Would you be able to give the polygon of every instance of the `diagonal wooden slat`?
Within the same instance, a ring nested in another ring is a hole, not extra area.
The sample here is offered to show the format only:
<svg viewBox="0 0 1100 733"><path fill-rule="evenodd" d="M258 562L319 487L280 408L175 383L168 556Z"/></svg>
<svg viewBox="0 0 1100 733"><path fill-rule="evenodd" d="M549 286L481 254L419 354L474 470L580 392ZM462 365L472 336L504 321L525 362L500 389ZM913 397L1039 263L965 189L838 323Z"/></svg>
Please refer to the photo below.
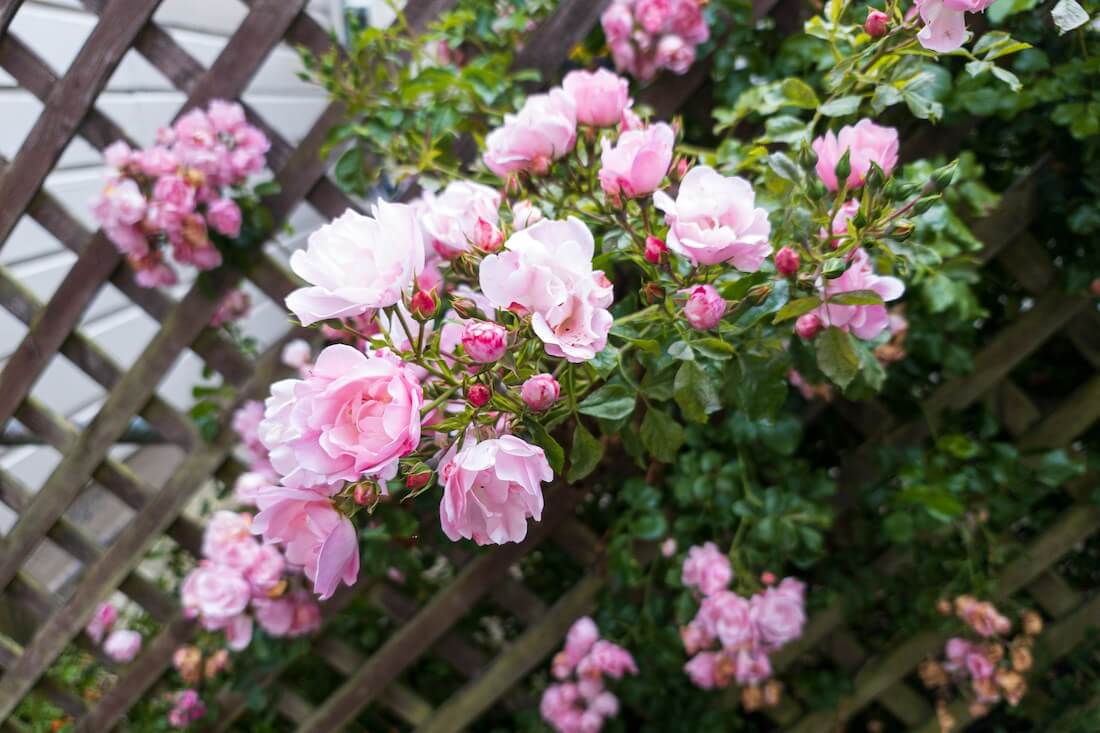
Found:
<svg viewBox="0 0 1100 733"><path fill-rule="evenodd" d="M7 240L19 217L41 186L75 133L81 121L142 28L159 5L160 0L110 0L100 20L81 48L64 77L53 89L42 113L25 139L9 170L0 179L0 199L6 203L0 210L0 247Z"/></svg>
<svg viewBox="0 0 1100 733"><path fill-rule="evenodd" d="M0 38L3 38L7 33L9 27L17 11L22 4L23 0L3 0L0 3Z"/></svg>

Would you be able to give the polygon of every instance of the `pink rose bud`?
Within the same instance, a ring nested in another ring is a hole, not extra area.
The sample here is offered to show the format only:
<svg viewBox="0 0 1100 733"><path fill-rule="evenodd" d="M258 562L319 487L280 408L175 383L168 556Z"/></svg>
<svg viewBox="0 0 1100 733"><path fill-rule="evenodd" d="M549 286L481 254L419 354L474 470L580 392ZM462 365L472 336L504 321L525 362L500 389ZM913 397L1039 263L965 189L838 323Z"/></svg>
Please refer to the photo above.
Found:
<svg viewBox="0 0 1100 733"><path fill-rule="evenodd" d="M664 252L667 251L667 246L664 241L654 236L650 235L646 237L644 256L647 261L653 264L658 264Z"/></svg>
<svg viewBox="0 0 1100 733"><path fill-rule="evenodd" d="M666 558L671 558L677 552L677 541L673 538L668 538L662 542L660 549L662 556Z"/></svg>
<svg viewBox="0 0 1100 733"><path fill-rule="evenodd" d="M110 602L104 602L98 606L92 618L89 622L85 630L88 635L97 643L100 643L105 635L111 630L118 617L118 612L116 607Z"/></svg>
<svg viewBox="0 0 1100 733"><path fill-rule="evenodd" d="M765 585L770 586L775 584L777 580L776 575L770 571L766 571L761 574L761 582Z"/></svg>
<svg viewBox="0 0 1100 733"><path fill-rule="evenodd" d="M504 243L503 234L497 226L483 218L479 217L475 225L474 240L474 244L476 248L484 252L490 253L499 251Z"/></svg>
<svg viewBox="0 0 1100 733"><path fill-rule="evenodd" d="M467 390L466 394L468 402L478 409L488 403L491 398L492 393L489 387L483 384L478 383L470 386Z"/></svg>
<svg viewBox="0 0 1100 733"><path fill-rule="evenodd" d="M707 330L712 329L718 325L726 311L726 302L712 285L707 284L695 287L691 289L683 310L685 318L691 326L697 330Z"/></svg>
<svg viewBox="0 0 1100 733"><path fill-rule="evenodd" d="M414 318L419 321L426 321L434 318L439 306L439 300L434 291L435 290L418 290L410 297L409 307L409 311Z"/></svg>
<svg viewBox="0 0 1100 733"><path fill-rule="evenodd" d="M377 487L372 481L363 481L355 486L353 494L353 499L357 505L364 506L373 503L379 495Z"/></svg>
<svg viewBox="0 0 1100 733"><path fill-rule="evenodd" d="M416 491L425 487L431 480L433 475L431 470L421 470L410 474L406 477L405 484L406 488L412 491Z"/></svg>
<svg viewBox="0 0 1100 733"><path fill-rule="evenodd" d="M799 317L795 323L795 331L803 340L810 340L816 337L823 327L823 324L819 316L815 313L808 313Z"/></svg>
<svg viewBox="0 0 1100 733"><path fill-rule="evenodd" d="M800 256L791 247L785 246L775 254L775 262L777 270L782 276L790 276L798 272L800 265Z"/></svg>
<svg viewBox="0 0 1100 733"><path fill-rule="evenodd" d="M889 16L885 13L876 9L870 9L866 20L864 24L864 29L871 37L876 38L883 36L887 31L889 20Z"/></svg>
<svg viewBox="0 0 1100 733"><path fill-rule="evenodd" d="M468 321L462 332L461 341L467 355L477 363L492 363L500 359L506 351L506 339L507 333L504 327L496 323L484 321Z"/></svg>
<svg viewBox="0 0 1100 733"><path fill-rule="evenodd" d="M102 646L104 651L113 661L120 663L127 663L133 660L141 650L142 644L142 637L138 632L127 629L120 629L111 632Z"/></svg>
<svg viewBox="0 0 1100 733"><path fill-rule="evenodd" d="M554 404L560 395L560 386L557 380L550 374L545 373L533 376L526 380L521 387L521 397L526 405L532 410L538 412L544 411Z"/></svg>

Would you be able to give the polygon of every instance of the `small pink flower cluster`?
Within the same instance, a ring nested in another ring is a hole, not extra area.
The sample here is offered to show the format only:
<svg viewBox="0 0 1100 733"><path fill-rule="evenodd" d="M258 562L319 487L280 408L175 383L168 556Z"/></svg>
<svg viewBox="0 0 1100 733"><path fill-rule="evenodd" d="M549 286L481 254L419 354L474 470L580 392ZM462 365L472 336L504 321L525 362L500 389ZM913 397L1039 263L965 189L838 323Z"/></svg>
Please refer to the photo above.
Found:
<svg viewBox="0 0 1100 733"><path fill-rule="evenodd" d="M146 287L175 284L178 277L164 259L165 248L170 246L174 261L207 271L221 264L221 254L210 238L210 229L231 238L239 235L243 214L229 191L263 169L270 142L263 133L246 122L243 109L237 104L215 99L206 110L194 109L180 117L171 128L159 129L154 147L135 151L121 140L105 149L106 163L116 171L93 204L94 215L105 233L136 269L138 283Z"/></svg>
<svg viewBox="0 0 1100 733"><path fill-rule="evenodd" d="M1032 666L1034 641L1043 628L1042 618L1034 610L1021 613L1022 632L1010 640L1012 622L987 601L979 601L972 596L962 594L952 604L945 600L940 602L940 611L948 615L952 610L981 640L973 641L960 637L951 638L946 644L943 662L928 660L919 665L918 672L925 686L940 693L940 705L937 711L942 728L950 729L950 716L946 709L944 694L949 688L952 678L961 683L968 682L974 698L969 710L974 717L985 715L991 707L1002 700L1015 707L1027 692L1027 683L1024 675Z"/></svg>
<svg viewBox="0 0 1100 733"><path fill-rule="evenodd" d="M172 699L172 707L168 713L167 718L170 726L183 730L206 715L206 707L196 690L188 688L177 692Z"/></svg>
<svg viewBox="0 0 1100 733"><path fill-rule="evenodd" d="M215 513L204 531L201 563L187 575L181 586L181 602L186 616L199 619L205 630L223 630L230 650L241 651L251 642L254 618L266 632L274 636L297 636L314 631L319 625L319 610L308 594L287 594L287 560L273 545L262 545L252 535L254 518L249 514L222 510Z"/></svg>
<svg viewBox="0 0 1100 733"><path fill-rule="evenodd" d="M139 632L129 629L115 628L118 618L118 610L111 602L104 602L97 607L85 630L88 636L97 644L102 643L103 652L114 661L120 663L128 663L136 658L142 647L143 639Z"/></svg>
<svg viewBox="0 0 1100 733"><path fill-rule="evenodd" d="M680 631L687 654L691 657L684 669L694 684L703 689L724 688L734 681L743 686L756 688L772 676L770 654L801 635L805 621L804 584L793 578L785 578L777 585L771 586L747 599L727 589L733 575L728 559L710 542L690 548L682 567L682 581L685 586L699 590L703 600L695 618Z"/></svg>
<svg viewBox="0 0 1100 733"><path fill-rule="evenodd" d="M643 81L651 80L662 69L667 69L676 74L684 74L695 60L696 47L709 39L709 32L702 10L702 0L614 0L601 17L601 22L616 68Z"/></svg>
<svg viewBox="0 0 1100 733"><path fill-rule="evenodd" d="M564 649L553 658L552 673L559 682L549 685L544 692L540 705L540 712L543 719L560 733L599 733L606 719L617 715L619 708L618 698L606 689L604 678L621 679L624 674L637 674L638 670L631 654L614 643L599 638L599 629L590 617L582 617L575 622L568 632Z"/></svg>

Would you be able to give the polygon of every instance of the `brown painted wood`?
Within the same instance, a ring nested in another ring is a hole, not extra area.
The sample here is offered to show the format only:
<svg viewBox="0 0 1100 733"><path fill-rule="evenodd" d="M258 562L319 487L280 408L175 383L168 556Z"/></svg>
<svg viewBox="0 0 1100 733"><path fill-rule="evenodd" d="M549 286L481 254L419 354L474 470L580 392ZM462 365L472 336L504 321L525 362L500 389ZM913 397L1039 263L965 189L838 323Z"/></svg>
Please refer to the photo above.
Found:
<svg viewBox="0 0 1100 733"><path fill-rule="evenodd" d="M5 37L10 24L19 8L22 4L23 0L2 0L0 3L0 39Z"/></svg>
<svg viewBox="0 0 1100 733"><path fill-rule="evenodd" d="M601 13L608 4L610 0L562 0L551 16L541 23L531 34L522 50L516 55L514 67L520 69L533 69L539 72L544 83L549 83L552 76L567 58L571 49L585 37L598 21Z"/></svg>

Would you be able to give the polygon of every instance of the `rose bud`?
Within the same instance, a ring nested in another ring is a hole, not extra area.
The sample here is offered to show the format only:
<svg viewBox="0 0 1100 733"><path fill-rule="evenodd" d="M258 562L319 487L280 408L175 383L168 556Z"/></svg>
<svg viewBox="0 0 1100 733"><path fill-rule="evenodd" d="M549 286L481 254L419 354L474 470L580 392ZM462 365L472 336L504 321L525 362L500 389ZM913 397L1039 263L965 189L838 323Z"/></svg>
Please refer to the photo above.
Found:
<svg viewBox="0 0 1100 733"><path fill-rule="evenodd" d="M418 491L428 485L432 478L432 470L426 466L422 465L415 469L406 476L405 483L406 488L413 492Z"/></svg>
<svg viewBox="0 0 1100 733"><path fill-rule="evenodd" d="M766 571L761 574L761 581L764 585L769 586L774 585L777 581L777 577L772 571Z"/></svg>
<svg viewBox="0 0 1100 733"><path fill-rule="evenodd" d="M474 361L480 363L493 363L500 359L505 353L507 346L507 332L505 328L497 323L485 321L470 321L465 324L461 337L461 341L467 355Z"/></svg>
<svg viewBox="0 0 1100 733"><path fill-rule="evenodd" d="M870 9L866 20L863 27L866 32L873 38L878 38L884 35L888 28L889 20L889 16L885 13L876 9Z"/></svg>
<svg viewBox="0 0 1100 733"><path fill-rule="evenodd" d="M784 246L775 254L775 264L780 276L788 277L798 272L800 265L800 257L798 253L789 246Z"/></svg>
<svg viewBox="0 0 1100 733"><path fill-rule="evenodd" d="M818 315L814 313L808 313L799 317L795 323L795 330L799 337L805 340L811 340L816 337L823 327L823 323Z"/></svg>
<svg viewBox="0 0 1100 733"><path fill-rule="evenodd" d="M560 394L560 386L558 382L551 374L543 373L528 378L521 387L521 398L528 408L536 412L541 412L550 408L556 401Z"/></svg>
<svg viewBox="0 0 1100 733"><path fill-rule="evenodd" d="M691 326L697 330L707 330L712 329L718 325L725 313L727 306L726 302L712 285L707 284L692 288L683 310L685 318Z"/></svg>
<svg viewBox="0 0 1100 733"><path fill-rule="evenodd" d="M653 264L658 264L663 254L667 249L667 246L664 241L654 236L650 235L646 237L644 256L647 261Z"/></svg>
<svg viewBox="0 0 1100 733"><path fill-rule="evenodd" d="M498 252L503 244L504 239L501 230L494 224L484 219L479 217L475 225L474 245L478 250L488 253Z"/></svg>
<svg viewBox="0 0 1100 733"><path fill-rule="evenodd" d="M427 321L434 318L438 309L440 302L434 290L417 290L411 297L409 303L409 311L414 318L419 321Z"/></svg>
<svg viewBox="0 0 1100 733"><path fill-rule="evenodd" d="M477 409L488 403L491 398L492 393L489 387L481 383L477 383L470 386L466 392L467 401Z"/></svg>
<svg viewBox="0 0 1100 733"><path fill-rule="evenodd" d="M355 485L353 495L353 499L357 505L363 506L372 505L377 502L379 494L378 488L373 482L365 480Z"/></svg>

